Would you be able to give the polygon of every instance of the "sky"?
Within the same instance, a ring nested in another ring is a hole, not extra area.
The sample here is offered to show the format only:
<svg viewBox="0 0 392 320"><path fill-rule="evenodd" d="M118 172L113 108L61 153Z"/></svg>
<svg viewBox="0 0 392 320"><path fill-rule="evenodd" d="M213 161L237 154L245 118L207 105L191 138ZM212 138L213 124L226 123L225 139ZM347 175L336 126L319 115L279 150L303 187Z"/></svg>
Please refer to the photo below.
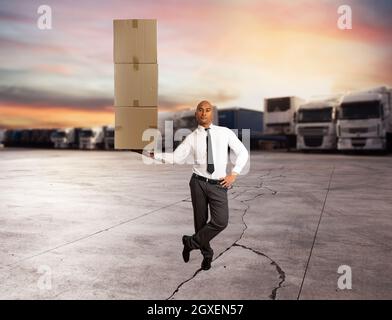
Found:
<svg viewBox="0 0 392 320"><path fill-rule="evenodd" d="M68 0L56 1L29 0L7 1L0 0L0 128L47 128L114 124L113 93L114 89L113 40L113 19L157 19L158 33L159 98L158 111L164 111L192 108L201 100L207 99L219 108L239 107L262 111L264 98L292 95L307 98L385 85L392 86L392 1L388 0L213 0L185 0L101 1L97 0L75 1ZM49 5L52 11L52 30L41 30L36 26L40 14L36 11L41 4ZM339 5L349 5L352 11L352 29L342 30L337 27Z"/></svg>

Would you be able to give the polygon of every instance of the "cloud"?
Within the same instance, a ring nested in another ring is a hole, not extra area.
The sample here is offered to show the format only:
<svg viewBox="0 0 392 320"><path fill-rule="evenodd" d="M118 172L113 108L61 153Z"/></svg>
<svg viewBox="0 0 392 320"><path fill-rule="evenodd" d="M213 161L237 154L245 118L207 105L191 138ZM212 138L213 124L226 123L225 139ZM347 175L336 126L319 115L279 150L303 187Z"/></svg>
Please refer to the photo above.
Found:
<svg viewBox="0 0 392 320"><path fill-rule="evenodd" d="M24 52L28 52L31 54L32 51L40 53L53 53L64 54L69 53L69 48L66 48L63 46L47 43L32 42L26 39L22 40L16 38L12 38L0 36L0 45L4 51L6 50L16 52L14 51L20 52L21 50Z"/></svg>
<svg viewBox="0 0 392 320"><path fill-rule="evenodd" d="M181 95L175 94L170 94L159 95L159 109L164 111L184 109L193 108L202 100L208 100L213 104L219 107L220 104L236 100L239 97L236 94L227 92L224 90L210 91L196 90L192 92L182 92Z"/></svg>
<svg viewBox="0 0 392 320"><path fill-rule="evenodd" d="M32 19L30 17L17 13L1 10L0 11L0 21L15 22L25 22L27 23L32 21Z"/></svg>
<svg viewBox="0 0 392 320"><path fill-rule="evenodd" d="M34 108L46 107L50 107L54 108L58 107L63 108L68 108L99 111L100 110L107 110L107 108L113 105L113 99L105 96L99 97L89 97L65 95L59 92L53 92L22 87L9 86L11 87L4 86L0 86L0 102L3 104L8 104L17 106L20 105L27 105L36 107Z"/></svg>
<svg viewBox="0 0 392 320"><path fill-rule="evenodd" d="M64 75L68 76L73 74L75 72L74 71L71 67L63 65L64 64L40 64L34 67L34 71L41 72L45 72L55 74Z"/></svg>
<svg viewBox="0 0 392 320"><path fill-rule="evenodd" d="M11 106L4 106L0 104L0 112L1 116L0 121L0 128L45 128L68 127L88 127L112 124L114 123L114 114L113 109L105 110L97 112L89 110L86 110L63 108L58 107L54 113L52 107L46 107L36 108L32 106L17 105Z"/></svg>

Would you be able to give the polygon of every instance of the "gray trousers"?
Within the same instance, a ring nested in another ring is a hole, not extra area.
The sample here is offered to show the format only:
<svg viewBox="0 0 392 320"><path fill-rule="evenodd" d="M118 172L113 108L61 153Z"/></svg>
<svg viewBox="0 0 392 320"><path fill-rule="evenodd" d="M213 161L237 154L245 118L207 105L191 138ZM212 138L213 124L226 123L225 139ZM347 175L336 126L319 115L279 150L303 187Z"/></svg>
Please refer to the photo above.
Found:
<svg viewBox="0 0 392 320"><path fill-rule="evenodd" d="M221 186L216 184L212 184L208 182L202 181L194 177L192 177L189 183L191 194L194 216L194 220L195 234L190 238L189 245L191 249L200 249L204 257L212 258L213 252L209 241L227 227L228 223L228 207L227 188ZM210 220L207 224L208 216L208 205L210 209Z"/></svg>

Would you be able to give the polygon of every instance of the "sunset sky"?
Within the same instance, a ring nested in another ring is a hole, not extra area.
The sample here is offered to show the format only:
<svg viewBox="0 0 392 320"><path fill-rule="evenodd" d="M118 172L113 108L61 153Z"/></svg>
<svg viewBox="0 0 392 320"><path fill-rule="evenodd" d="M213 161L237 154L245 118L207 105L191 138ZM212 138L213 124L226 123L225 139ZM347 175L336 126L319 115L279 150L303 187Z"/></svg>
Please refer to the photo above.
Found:
<svg viewBox="0 0 392 320"><path fill-rule="evenodd" d="M347 0L341 1L329 0L225 0L205 1L201 0L85 1L33 1L0 1L0 128L32 128L100 125L113 123L113 19L138 18L155 18L158 22L159 107L161 111L193 107L199 100L208 99L220 108L236 106L262 111L264 97L295 95L305 98L386 84L392 87L392 0ZM353 30L341 30L337 28L338 7L344 4L350 5L353 13ZM42 3L51 6L53 29L41 31L37 26L38 8Z"/></svg>

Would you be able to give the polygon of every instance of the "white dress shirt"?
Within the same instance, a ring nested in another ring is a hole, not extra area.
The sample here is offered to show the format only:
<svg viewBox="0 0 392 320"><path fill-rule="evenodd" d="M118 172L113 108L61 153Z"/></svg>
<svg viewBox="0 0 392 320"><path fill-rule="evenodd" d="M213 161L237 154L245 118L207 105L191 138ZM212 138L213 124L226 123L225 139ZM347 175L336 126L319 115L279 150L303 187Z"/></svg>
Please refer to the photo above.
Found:
<svg viewBox="0 0 392 320"><path fill-rule="evenodd" d="M211 138L214 167L215 171L211 174L207 171L207 148L206 141L207 133L204 127L200 125L190 134L186 138L176 149L173 153L165 153L155 154L155 159L160 160L164 160L165 162L182 164L187 160L193 164L193 172L201 176L211 179L221 179L227 175L226 170L228 159L228 146L232 149L236 155L235 167L231 170L239 175L247 162L249 157L248 151L232 130L228 128L211 124L209 128Z"/></svg>

